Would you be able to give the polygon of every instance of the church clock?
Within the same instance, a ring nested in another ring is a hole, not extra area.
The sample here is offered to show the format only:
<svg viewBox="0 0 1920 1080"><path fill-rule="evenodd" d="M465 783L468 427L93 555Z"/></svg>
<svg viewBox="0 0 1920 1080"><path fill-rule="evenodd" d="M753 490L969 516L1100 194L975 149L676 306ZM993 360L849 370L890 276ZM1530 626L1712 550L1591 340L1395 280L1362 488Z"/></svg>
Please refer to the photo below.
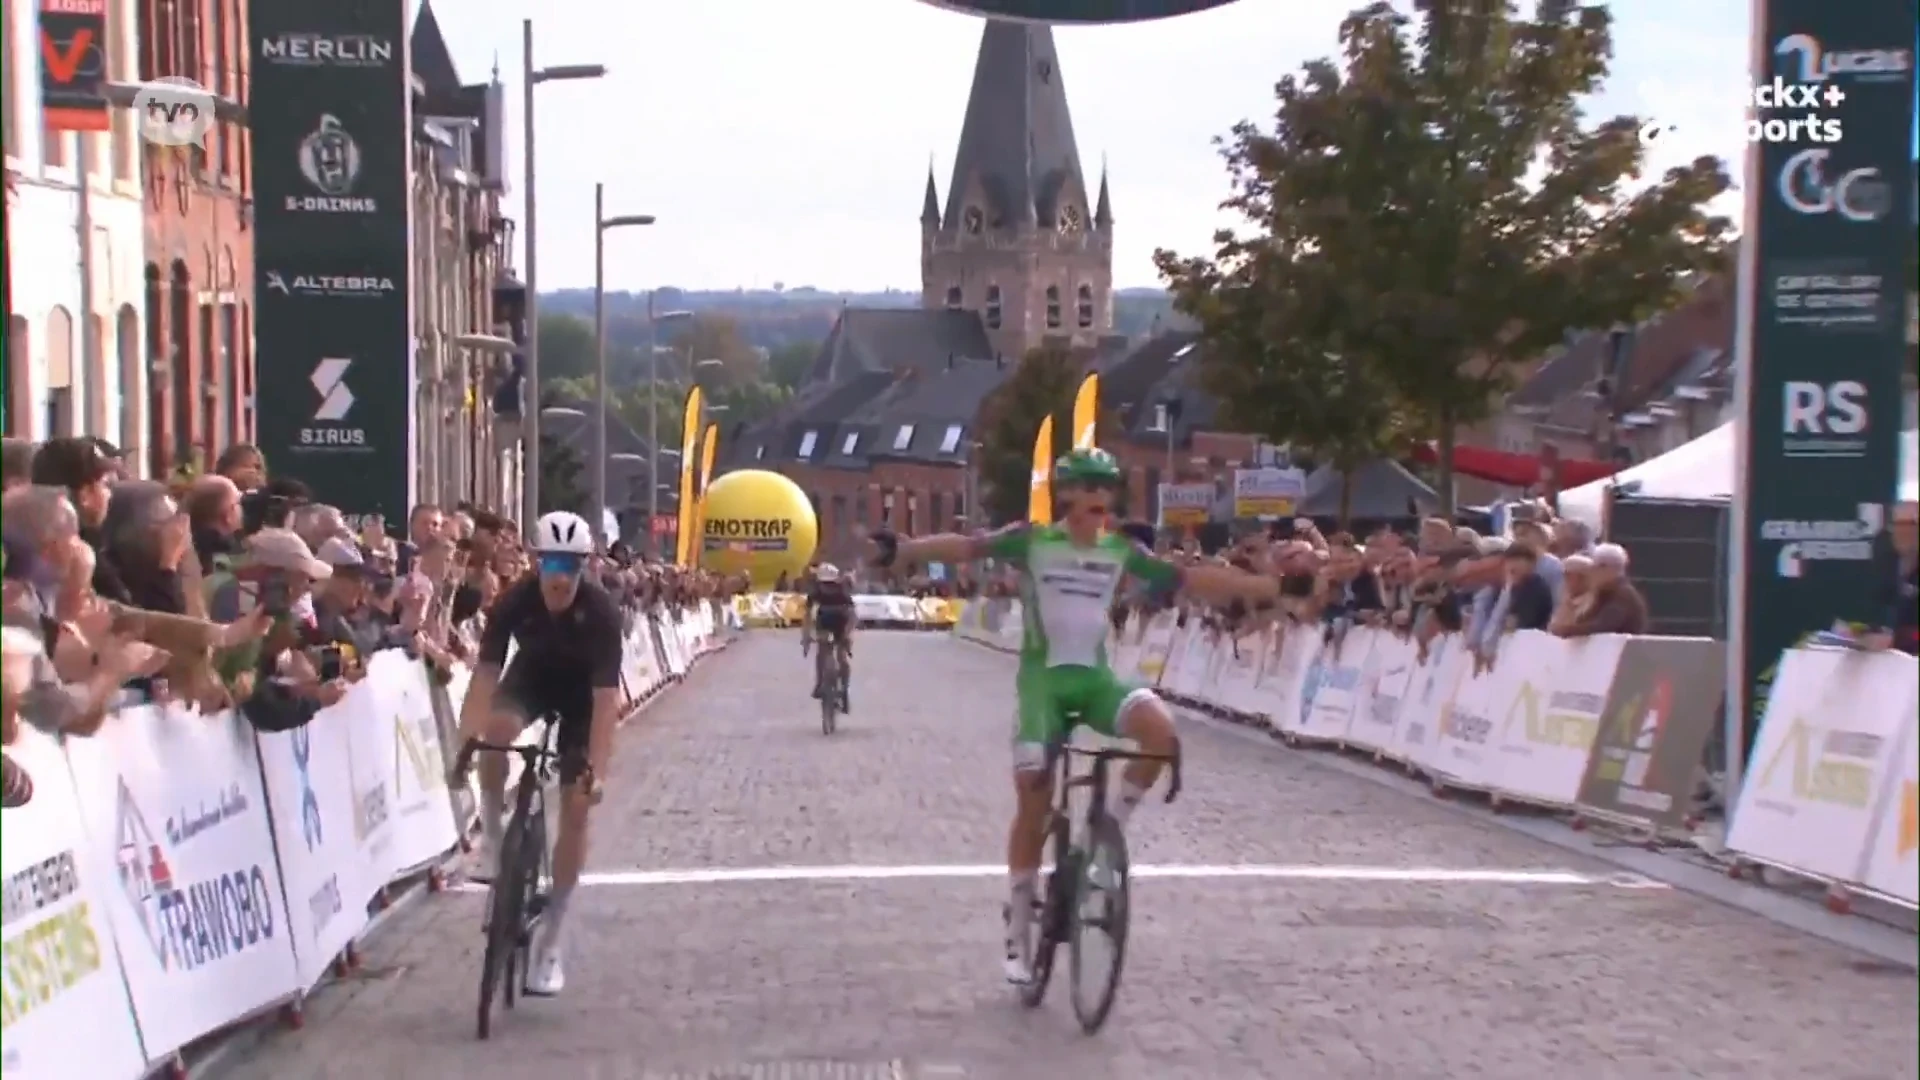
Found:
<svg viewBox="0 0 1920 1080"><path fill-rule="evenodd" d="M978 235L984 227L984 215L982 210L975 206L969 206L964 211L962 219L965 232L971 235Z"/></svg>

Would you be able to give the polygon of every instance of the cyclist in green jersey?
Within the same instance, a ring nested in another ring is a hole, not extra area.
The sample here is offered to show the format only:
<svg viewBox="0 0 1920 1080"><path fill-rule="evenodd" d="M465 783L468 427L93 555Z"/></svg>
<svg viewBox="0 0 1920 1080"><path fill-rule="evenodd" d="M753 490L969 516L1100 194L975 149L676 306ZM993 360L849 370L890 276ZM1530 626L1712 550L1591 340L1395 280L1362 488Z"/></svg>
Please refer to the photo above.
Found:
<svg viewBox="0 0 1920 1080"><path fill-rule="evenodd" d="M1129 576L1161 590L1188 589L1213 602L1271 600L1278 596L1278 582L1225 567L1181 567L1156 557L1128 535L1106 531L1113 499L1123 479L1113 455L1098 449L1080 449L1058 459L1052 482L1063 511L1058 525L1035 527L1022 523L991 533L905 539L883 530L874 534L879 566L924 562L963 563L989 557L1018 567L1024 631L1016 683L1018 705L1013 735L1014 779L1017 803L1007 845L1010 899L1007 909L1005 972L1010 982L1023 983L1032 978L1028 942L1053 780L1046 766L1047 745L1065 737L1071 721L1106 736L1130 739L1148 754L1170 755L1178 744L1170 711L1151 689L1124 684L1107 665L1109 610L1123 579ZM1123 824L1156 781L1163 763L1141 759L1126 767L1117 814Z"/></svg>

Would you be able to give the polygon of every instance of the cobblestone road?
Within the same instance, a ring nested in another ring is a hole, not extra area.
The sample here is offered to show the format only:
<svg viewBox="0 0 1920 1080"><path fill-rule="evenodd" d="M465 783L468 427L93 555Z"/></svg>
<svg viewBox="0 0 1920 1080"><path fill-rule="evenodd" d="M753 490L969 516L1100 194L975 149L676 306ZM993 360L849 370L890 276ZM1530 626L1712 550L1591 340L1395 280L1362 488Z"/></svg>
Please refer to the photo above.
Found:
<svg viewBox="0 0 1920 1080"><path fill-rule="evenodd" d="M1127 975L1115 1017L1099 1037L1078 1034L1059 979L1045 1009L1022 1011L998 976L1000 875L589 885L576 900L567 996L528 1003L497 1022L492 1042L473 1039L482 893L449 891L403 909L368 947L366 971L310 1001L305 1031L275 1034L227 1075L243 1080L341 1078L897 1077L936 1080L1263 1078L1820 1077L1915 1077L1917 989L1911 973L1881 974L1852 954L1686 893L1608 884L1613 871L1467 816L1195 723L1187 730L1188 790L1175 805L1144 809L1131 828L1135 865L1333 867L1334 877L1139 876ZM591 872L744 868L995 864L1003 850L1012 660L941 636L869 633L859 639L852 716L831 740L820 735L794 636L761 631L722 653L621 734L615 789L597 813ZM1370 880L1361 871L1563 870L1589 876L1584 884L1511 884Z"/></svg>

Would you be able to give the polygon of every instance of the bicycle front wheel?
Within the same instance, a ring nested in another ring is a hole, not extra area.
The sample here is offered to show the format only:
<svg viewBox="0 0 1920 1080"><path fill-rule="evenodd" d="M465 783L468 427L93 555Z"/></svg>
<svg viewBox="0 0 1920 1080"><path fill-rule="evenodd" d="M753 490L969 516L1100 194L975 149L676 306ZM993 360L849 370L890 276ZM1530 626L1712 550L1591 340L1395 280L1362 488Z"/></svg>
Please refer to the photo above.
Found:
<svg viewBox="0 0 1920 1080"><path fill-rule="evenodd" d="M477 1038L484 1040L490 1037L492 1007L496 989L502 990L510 1003L512 994L512 970L521 932L523 889L520 864L521 831L516 822L509 828L498 852L499 860L490 889L486 925L486 943L483 955L477 1019Z"/></svg>
<svg viewBox="0 0 1920 1080"><path fill-rule="evenodd" d="M1117 821L1104 813L1090 820L1086 846L1078 863L1075 901L1071 913L1071 993L1075 1015L1084 1033L1093 1034L1104 1024L1115 1002L1126 952L1130 906L1130 868L1124 835Z"/></svg>

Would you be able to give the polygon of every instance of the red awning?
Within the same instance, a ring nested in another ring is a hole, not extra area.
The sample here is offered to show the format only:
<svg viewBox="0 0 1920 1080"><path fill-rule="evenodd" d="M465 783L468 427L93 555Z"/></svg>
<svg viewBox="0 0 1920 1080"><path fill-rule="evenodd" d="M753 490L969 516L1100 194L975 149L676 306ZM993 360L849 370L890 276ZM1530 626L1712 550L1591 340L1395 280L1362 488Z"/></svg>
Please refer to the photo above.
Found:
<svg viewBox="0 0 1920 1080"><path fill-rule="evenodd" d="M1619 467L1604 461L1562 458L1551 452L1539 455L1523 454L1469 446L1454 448L1453 467L1458 474L1508 486L1529 488L1539 484L1557 471L1557 490L1565 490L1607 477ZM1412 454L1416 461L1434 465L1440 459L1433 443L1417 443Z"/></svg>

